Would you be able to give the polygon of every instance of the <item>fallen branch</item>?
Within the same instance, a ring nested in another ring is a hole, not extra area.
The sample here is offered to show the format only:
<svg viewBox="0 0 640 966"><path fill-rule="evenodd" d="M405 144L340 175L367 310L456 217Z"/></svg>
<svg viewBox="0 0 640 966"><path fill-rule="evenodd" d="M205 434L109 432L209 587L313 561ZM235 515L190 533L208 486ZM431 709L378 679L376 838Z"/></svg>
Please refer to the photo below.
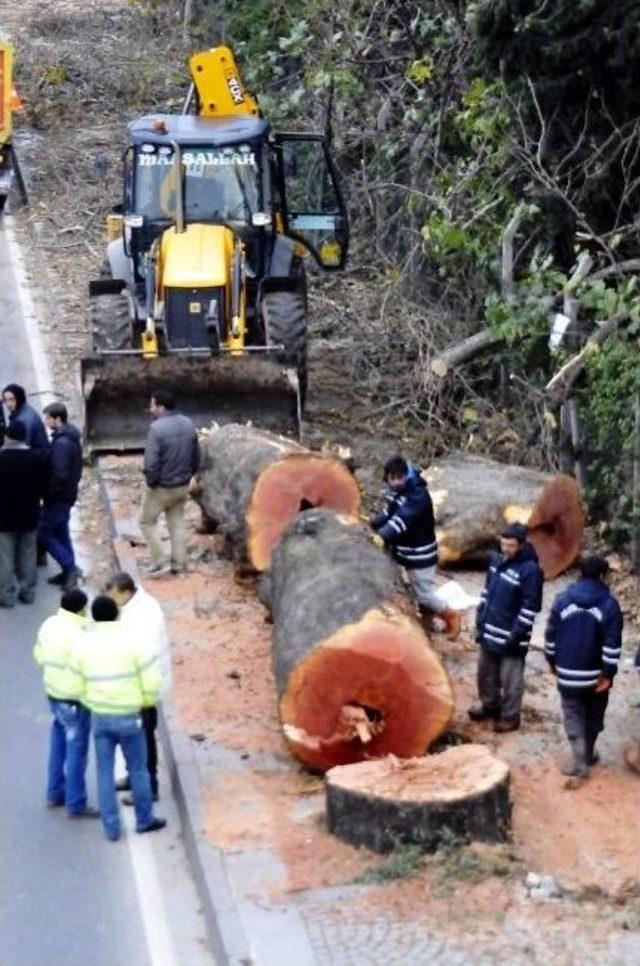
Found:
<svg viewBox="0 0 640 966"><path fill-rule="evenodd" d="M433 373L442 380L448 374L449 370L467 362L486 351L495 344L504 341L504 337L499 331L487 328L477 333L448 348L432 359L430 366Z"/></svg>
<svg viewBox="0 0 640 966"><path fill-rule="evenodd" d="M566 399L577 379L583 370L589 357L618 329L621 324L627 322L630 316L625 312L621 312L604 322L599 323L599 327L596 331L587 341L582 349L564 364L548 383L545 388L546 395L554 398L554 403L561 404Z"/></svg>

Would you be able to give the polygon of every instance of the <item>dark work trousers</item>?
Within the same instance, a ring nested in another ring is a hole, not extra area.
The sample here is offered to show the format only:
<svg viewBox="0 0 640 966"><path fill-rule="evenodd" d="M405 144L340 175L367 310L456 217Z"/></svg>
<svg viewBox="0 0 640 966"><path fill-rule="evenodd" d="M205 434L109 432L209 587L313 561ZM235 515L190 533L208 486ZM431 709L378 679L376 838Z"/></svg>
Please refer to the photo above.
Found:
<svg viewBox="0 0 640 966"><path fill-rule="evenodd" d="M71 503L45 503L42 509L39 526L38 535L40 542L58 564L63 572L67 573L75 569L75 559L69 529L69 521L72 505Z"/></svg>
<svg viewBox="0 0 640 966"><path fill-rule="evenodd" d="M500 655L480 647L477 675L478 693L483 707L488 713L508 721L519 721L524 687L524 658L516 655Z"/></svg>
<svg viewBox="0 0 640 966"><path fill-rule="evenodd" d="M147 749L147 766L151 782L151 786L153 794L158 793L158 785L157 768L158 762L156 736L155 735L158 720L157 707L142 708L142 721L146 739Z"/></svg>
<svg viewBox="0 0 640 966"><path fill-rule="evenodd" d="M592 753L597 737L604 727L604 719L609 697L609 691L597 692L592 689L568 695L566 691L560 693L561 702L565 732L570 741L582 738L586 740L588 755Z"/></svg>

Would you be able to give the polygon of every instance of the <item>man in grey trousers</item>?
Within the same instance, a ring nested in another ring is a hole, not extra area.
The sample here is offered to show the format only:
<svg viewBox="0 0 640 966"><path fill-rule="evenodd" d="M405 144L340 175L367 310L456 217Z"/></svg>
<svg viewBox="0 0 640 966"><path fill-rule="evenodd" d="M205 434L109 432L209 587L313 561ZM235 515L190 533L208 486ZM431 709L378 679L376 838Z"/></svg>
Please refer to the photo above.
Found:
<svg viewBox="0 0 640 966"><path fill-rule="evenodd" d="M504 733L519 729L524 682L524 665L535 617L541 608L543 575L534 549L527 540L527 527L520 523L512 523L505 527L500 536L500 552L492 554L476 620L476 642L480 645L477 678L480 703L469 710L469 715L474 722L493 718L495 732Z"/></svg>
<svg viewBox="0 0 640 966"><path fill-rule="evenodd" d="M186 534L184 520L184 510L188 495L189 482L198 469L200 456L196 430L191 420L177 411L174 396L168 389L158 389L152 393L149 409L153 419L146 441L143 470L146 482L139 519L140 527L150 552L151 562L146 572L150 576L158 576L168 571L167 561L157 531L158 518L164 512L170 537L170 571L175 574L184 572L186 565Z"/></svg>
<svg viewBox="0 0 640 966"><path fill-rule="evenodd" d="M13 607L18 600L26 604L33 602L37 583L37 530L40 511L40 502L45 492L47 481L47 464L46 455L32 450L26 443L27 429L22 422L15 421L5 428L5 441L0 452L0 607Z"/></svg>

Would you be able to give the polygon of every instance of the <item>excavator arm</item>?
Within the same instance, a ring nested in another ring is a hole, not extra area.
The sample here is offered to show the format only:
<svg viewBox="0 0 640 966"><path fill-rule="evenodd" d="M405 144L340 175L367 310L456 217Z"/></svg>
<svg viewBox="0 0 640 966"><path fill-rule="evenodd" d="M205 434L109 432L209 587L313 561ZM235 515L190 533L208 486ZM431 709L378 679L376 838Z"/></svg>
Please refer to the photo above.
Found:
<svg viewBox="0 0 640 966"><path fill-rule="evenodd" d="M232 51L227 46L219 46L194 54L189 61L189 69L198 99L198 113L205 117L246 115L259 116L260 112L256 99L244 88Z"/></svg>

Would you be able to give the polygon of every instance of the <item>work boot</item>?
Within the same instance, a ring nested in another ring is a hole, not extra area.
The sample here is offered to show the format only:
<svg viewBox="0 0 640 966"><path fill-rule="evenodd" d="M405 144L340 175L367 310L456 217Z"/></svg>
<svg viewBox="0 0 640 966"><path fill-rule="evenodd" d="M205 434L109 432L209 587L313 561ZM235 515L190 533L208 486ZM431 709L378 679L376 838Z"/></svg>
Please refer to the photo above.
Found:
<svg viewBox="0 0 640 966"><path fill-rule="evenodd" d="M494 723L493 730L496 733L503 734L518 730L520 727L520 718L512 718L514 719L501 718Z"/></svg>
<svg viewBox="0 0 640 966"><path fill-rule="evenodd" d="M600 757L598 753L595 749L595 744L598 736L592 738L588 738L586 744L586 759L588 767L596 764L600 761Z"/></svg>
<svg viewBox="0 0 640 966"><path fill-rule="evenodd" d="M139 834L151 832L163 829L167 823L165 819L156 817L151 820L148 826L136 829Z"/></svg>
<svg viewBox="0 0 640 966"><path fill-rule="evenodd" d="M584 779L588 776L587 753L587 744L585 738L575 738L570 740L572 756L570 760L561 770L562 774L570 778Z"/></svg>
<svg viewBox="0 0 640 966"><path fill-rule="evenodd" d="M67 571L66 571L63 584L63 589L67 592L76 589L83 574L80 569L74 567Z"/></svg>
<svg viewBox="0 0 640 966"><path fill-rule="evenodd" d="M497 721L500 717L500 713L498 709L488 708L481 704L470 707L468 711L468 715L471 720L477 722L488 720L493 720Z"/></svg>
<svg viewBox="0 0 640 966"><path fill-rule="evenodd" d="M624 759L627 766L631 771L639 775L640 775L640 739L632 738L627 740L624 746Z"/></svg>
<svg viewBox="0 0 640 966"><path fill-rule="evenodd" d="M81 819L95 819L100 817L100 813L98 809L88 805L82 812L68 812L68 818L76 820Z"/></svg>
<svg viewBox="0 0 640 966"><path fill-rule="evenodd" d="M450 609L441 612L439 615L445 624L445 629L448 639L452 641L457 639L461 629L462 617L461 612Z"/></svg>
<svg viewBox="0 0 640 966"><path fill-rule="evenodd" d="M435 632L435 612L423 605L419 605L420 623L427 634L431 634Z"/></svg>

